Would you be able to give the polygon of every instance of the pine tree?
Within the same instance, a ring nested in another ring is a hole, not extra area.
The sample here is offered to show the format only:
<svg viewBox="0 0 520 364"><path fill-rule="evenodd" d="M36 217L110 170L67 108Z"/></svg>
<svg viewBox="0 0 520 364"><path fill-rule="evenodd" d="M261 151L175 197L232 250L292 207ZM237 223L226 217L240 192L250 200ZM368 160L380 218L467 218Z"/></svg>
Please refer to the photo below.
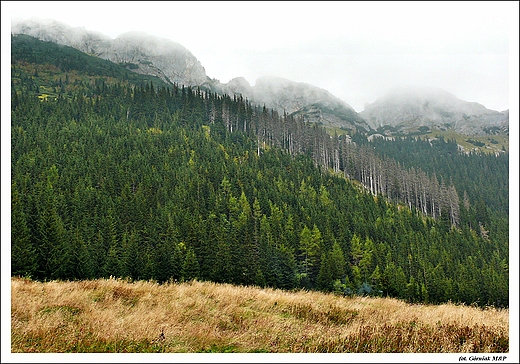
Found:
<svg viewBox="0 0 520 364"><path fill-rule="evenodd" d="M53 184L57 182L58 177L57 168L53 165L49 170L45 172L45 181L39 185L39 196L37 204L37 213L35 237L35 241L37 245L37 255L38 269L37 274L38 278L49 278L54 279L63 278L64 271L70 267L69 262L70 257L66 240L67 234L64 224L57 210L57 201Z"/></svg>
<svg viewBox="0 0 520 364"><path fill-rule="evenodd" d="M95 278L94 272L92 256L87 245L83 239L80 232L79 228L76 228L72 237L71 245L72 249L72 265L74 268L74 272L70 276L66 276L65 278L90 279Z"/></svg>
<svg viewBox="0 0 520 364"><path fill-rule="evenodd" d="M328 291L332 291L334 288L334 282L342 279L345 275L345 261L342 249L338 243L334 242L332 250L322 255L319 274L317 279L318 287L324 290Z"/></svg>
<svg viewBox="0 0 520 364"><path fill-rule="evenodd" d="M163 283L173 278L173 255L169 244L165 243L161 243L155 250L154 259L154 277L159 283Z"/></svg>
<svg viewBox="0 0 520 364"><path fill-rule="evenodd" d="M181 273L183 281L189 281L198 278L200 273L199 266L195 253L192 249L188 249L186 253L185 259L182 268L182 273Z"/></svg>
<svg viewBox="0 0 520 364"><path fill-rule="evenodd" d="M139 246L139 234L133 228L132 230L123 234L122 247L122 267L121 265L122 273L124 278L129 278L133 280L139 280L143 274L142 270L144 266L143 262L143 258L140 251Z"/></svg>
<svg viewBox="0 0 520 364"><path fill-rule="evenodd" d="M105 278L114 277L118 277L123 278L124 274L122 265L123 263L119 246L115 244L110 246L107 254L105 262L103 268L103 275Z"/></svg>
<svg viewBox="0 0 520 364"><path fill-rule="evenodd" d="M26 219L26 215L23 208L21 199L15 184L12 184L11 191L11 276L33 276L36 272L37 267L36 262L36 250L32 243L29 228Z"/></svg>
<svg viewBox="0 0 520 364"><path fill-rule="evenodd" d="M276 247L276 252L278 264L279 278L278 282L277 287L283 289L291 289L296 287L296 263L292 249L282 244Z"/></svg>
<svg viewBox="0 0 520 364"><path fill-rule="evenodd" d="M211 273L211 279L216 282L233 282L233 265L231 248L228 239L230 228L230 223L224 214L221 214L219 219L218 230L216 234L215 261Z"/></svg>
<svg viewBox="0 0 520 364"><path fill-rule="evenodd" d="M319 270L319 265L321 242L321 233L315 224L312 231L305 225L300 234L300 248L303 268L303 272L309 281L310 286L314 286Z"/></svg>

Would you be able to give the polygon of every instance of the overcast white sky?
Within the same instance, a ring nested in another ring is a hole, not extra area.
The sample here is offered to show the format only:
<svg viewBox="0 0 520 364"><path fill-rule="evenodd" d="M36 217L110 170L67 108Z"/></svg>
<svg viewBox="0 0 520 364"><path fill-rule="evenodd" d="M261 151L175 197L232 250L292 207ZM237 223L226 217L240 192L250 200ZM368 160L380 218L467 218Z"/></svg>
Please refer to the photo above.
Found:
<svg viewBox="0 0 520 364"><path fill-rule="evenodd" d="M27 19L33 17L54 19L71 26L97 31L114 38L127 31L142 31L180 43L194 54L205 68L208 76L225 83L235 77L244 76L252 86L258 77L266 75L278 76L299 82L305 82L326 89L349 104L358 112L362 111L366 103L372 103L392 87L402 85L414 85L440 87L464 100L478 102L491 109L501 111L509 108L509 47L512 33L518 45L518 2L512 2L230 2L54 2L11 2L2 2L2 17Z"/></svg>

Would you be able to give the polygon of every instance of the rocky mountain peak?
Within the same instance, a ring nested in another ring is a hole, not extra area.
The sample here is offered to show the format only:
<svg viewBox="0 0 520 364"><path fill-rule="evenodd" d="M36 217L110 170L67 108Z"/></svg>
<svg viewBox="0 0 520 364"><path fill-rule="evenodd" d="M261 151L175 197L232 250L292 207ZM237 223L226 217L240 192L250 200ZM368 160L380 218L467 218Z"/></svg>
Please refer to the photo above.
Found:
<svg viewBox="0 0 520 364"><path fill-rule="evenodd" d="M255 100L262 102L281 113L285 110L289 114L301 109L306 106L318 103L330 107L342 107L354 110L346 103L325 90L313 85L301 82L297 82L278 77L265 76L257 79L254 88Z"/></svg>
<svg viewBox="0 0 520 364"><path fill-rule="evenodd" d="M363 130L370 130L368 126L349 105L325 90L309 84L271 76L260 77L252 87L244 77L237 77L224 84L207 76L205 70L197 59L184 46L167 39L162 39L143 32L130 32L119 35L115 40L99 33L86 30L85 28L73 28L62 23L47 19L43 20L34 18L26 21L17 21L12 23L12 33L29 35L39 39L73 47L79 50L122 65L135 72L157 76L167 83L174 83L186 85L201 86L209 90L221 93L241 95L253 103L276 110L279 114L288 113L297 113L308 121L321 123L325 125L349 128L354 124L361 125Z"/></svg>
<svg viewBox="0 0 520 364"><path fill-rule="evenodd" d="M254 98L254 90L247 80L243 77L236 77L231 80L226 84L222 84L222 92L231 95L241 95L246 98L252 101Z"/></svg>
<svg viewBox="0 0 520 364"><path fill-rule="evenodd" d="M366 105L365 110L359 114L349 105L322 88L309 84L271 76L259 77L253 87L244 77L233 78L226 85L208 77L203 66L191 52L179 43L142 32L130 32L121 34L115 40L98 32L87 30L83 27L74 28L55 20L32 18L28 20L12 20L11 34L26 34L39 39L73 47L79 50L122 65L135 72L157 76L167 83L175 83L190 86L199 86L216 92L230 94L239 94L256 104L274 109L280 114L286 113L300 116L309 121L349 130L362 130L367 131L385 126L394 128L398 131L415 129L425 126L429 128L451 128L460 133L470 135L483 135L494 131L499 132L507 131L509 123L508 112L499 112L487 109L481 104L461 100L443 89L411 86L396 88L391 90L373 103Z"/></svg>

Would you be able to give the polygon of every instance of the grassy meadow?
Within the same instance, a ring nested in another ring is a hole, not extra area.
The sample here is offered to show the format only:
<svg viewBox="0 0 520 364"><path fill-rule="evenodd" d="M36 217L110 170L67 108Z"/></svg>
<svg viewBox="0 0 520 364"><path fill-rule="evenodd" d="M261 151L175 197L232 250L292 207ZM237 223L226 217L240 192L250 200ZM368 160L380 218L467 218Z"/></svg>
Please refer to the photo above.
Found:
<svg viewBox="0 0 520 364"><path fill-rule="evenodd" d="M130 282L115 279L66 282L40 282L19 278L11 278L11 353L90 353L97 352L136 353L153 353L158 352L181 353L233 352L248 353L384 353L388 352L407 353L509 353L509 310L452 305L414 305L392 298L346 297L307 291L293 292L201 282L159 284L146 281Z"/></svg>

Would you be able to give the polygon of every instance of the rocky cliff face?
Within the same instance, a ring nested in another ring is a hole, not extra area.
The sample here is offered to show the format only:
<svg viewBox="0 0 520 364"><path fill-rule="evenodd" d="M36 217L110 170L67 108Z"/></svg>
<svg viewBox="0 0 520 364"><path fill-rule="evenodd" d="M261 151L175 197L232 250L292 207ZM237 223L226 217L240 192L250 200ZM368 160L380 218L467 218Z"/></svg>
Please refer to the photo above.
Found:
<svg viewBox="0 0 520 364"><path fill-rule="evenodd" d="M360 114L372 128L376 129L385 126L390 126L400 131L423 127L442 129L453 129L459 133L467 135L484 135L506 130L509 123L508 112L501 112L490 110L478 103L462 101L444 90L433 88L403 88L395 89L366 107Z"/></svg>
<svg viewBox="0 0 520 364"><path fill-rule="evenodd" d="M241 95L249 100L253 102L255 99L254 93L254 89L244 77L238 77L231 80L226 84L217 83L220 88L220 92L230 95Z"/></svg>
<svg viewBox="0 0 520 364"><path fill-rule="evenodd" d="M204 69L194 55L181 45L170 40L158 38L141 32L133 32L122 34L114 40L97 32L89 31L84 28L74 28L53 20L30 19L26 21L12 21L11 34L26 34L39 39L73 47L84 52L113 62L122 64L135 72L154 75L159 77L168 83L175 83L187 85L200 85L208 80Z"/></svg>

